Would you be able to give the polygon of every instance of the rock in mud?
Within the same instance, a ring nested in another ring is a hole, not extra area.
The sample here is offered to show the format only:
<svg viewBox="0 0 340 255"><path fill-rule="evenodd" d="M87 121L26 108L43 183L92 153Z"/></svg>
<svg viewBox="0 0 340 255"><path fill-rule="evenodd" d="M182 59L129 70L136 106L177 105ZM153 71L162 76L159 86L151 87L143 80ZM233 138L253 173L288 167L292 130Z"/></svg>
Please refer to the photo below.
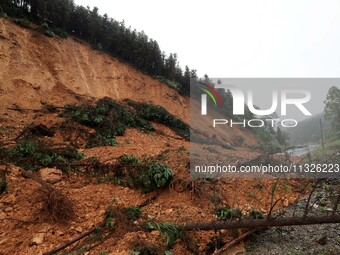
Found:
<svg viewBox="0 0 340 255"><path fill-rule="evenodd" d="M44 242L45 234L46 233L39 233L35 235L31 240L31 245L38 245L43 243Z"/></svg>
<svg viewBox="0 0 340 255"><path fill-rule="evenodd" d="M56 183L60 181L62 177L62 171L56 168L43 168L39 170L40 177L45 181L52 184Z"/></svg>

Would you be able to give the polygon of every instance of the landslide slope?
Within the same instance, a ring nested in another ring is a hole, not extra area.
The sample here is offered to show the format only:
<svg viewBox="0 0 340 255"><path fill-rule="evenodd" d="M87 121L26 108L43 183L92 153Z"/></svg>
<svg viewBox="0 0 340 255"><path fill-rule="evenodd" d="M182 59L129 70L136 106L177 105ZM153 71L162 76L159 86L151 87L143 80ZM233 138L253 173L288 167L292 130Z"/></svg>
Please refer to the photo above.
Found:
<svg viewBox="0 0 340 255"><path fill-rule="evenodd" d="M0 89L1 111L4 112L5 108L16 104L24 108L35 108L40 107L42 102L59 105L75 101L75 94L97 98L108 97L118 100L129 99L136 101L145 101L165 107L173 114L184 120L188 120L189 110L188 100L180 95L174 90L114 58L108 55L92 49L89 45L82 43L70 37L66 39L49 38L32 29L24 29L14 24L10 20L0 19Z"/></svg>
<svg viewBox="0 0 340 255"><path fill-rule="evenodd" d="M274 181L258 180L255 186L252 180L223 180L214 182L189 180L188 160L189 156L189 142L164 125L154 123L156 132L143 132L135 128L128 129L124 135L117 137L118 146L104 146L87 149L81 146L78 148L88 157L96 157L102 162L113 162L123 154L131 155L153 157L168 165L174 171L174 181L170 187L144 195L140 190L111 183L109 179L104 176L101 180L73 172L63 174L62 180L54 186L74 202L76 218L67 225L54 224L50 222L32 220L35 210L41 205L36 198L39 185L32 180L23 178L18 167L10 167L7 179L9 184L7 192L0 197L0 254L42 254L89 230L102 221L105 211L110 203L116 203L123 207L143 205L140 222L149 220L179 222L216 220L215 207L228 205L239 208L246 213L252 208L266 212L270 206L270 193ZM56 113L20 109L40 109L47 104L62 106L66 104L78 104L106 97L121 101L129 99L139 102L148 102L165 107L168 111L189 124L189 99L181 96L177 91L144 74L112 57L92 49L88 45L70 37L66 39L48 38L34 29L25 29L13 24L9 19L0 19L0 135L1 141L13 140L29 123L43 124L50 128L66 122ZM160 245L164 245L158 231L147 233L119 229L114 236L92 250L88 254L98 254L102 251L112 254L128 254L137 241ZM193 231L188 235L192 243L197 243L196 252L185 242L177 241L171 249L175 254L203 254L216 237L215 231ZM259 153L245 146L228 149L217 145L203 146L208 150L226 155L226 159L235 162L255 156ZM237 129L228 128L229 132L224 141L231 144L235 135L242 135L245 139L245 144L251 145L257 141L250 133ZM289 192L283 186L277 190L276 198L282 198L280 206L287 205L296 198L292 188ZM64 143L65 130L56 130L56 135L51 139L56 143ZM32 244L32 238L43 235L42 243L38 245ZM227 234L224 241L231 241L232 235ZM71 123L69 127L79 127Z"/></svg>

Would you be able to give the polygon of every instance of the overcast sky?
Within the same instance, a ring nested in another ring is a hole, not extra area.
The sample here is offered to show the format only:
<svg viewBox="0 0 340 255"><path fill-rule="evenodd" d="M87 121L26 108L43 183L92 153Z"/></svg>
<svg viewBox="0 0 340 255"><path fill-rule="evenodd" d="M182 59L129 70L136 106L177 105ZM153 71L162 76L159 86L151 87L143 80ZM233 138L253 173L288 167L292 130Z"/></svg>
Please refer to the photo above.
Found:
<svg viewBox="0 0 340 255"><path fill-rule="evenodd" d="M111 17L119 21L125 20L126 25L135 28L139 31L144 30L148 36L158 41L161 49L167 53L176 52L182 67L187 64L191 68L197 69L200 76L206 73L211 77L340 77L340 1L336 0L255 0L201 0L193 1L173 0L169 1L149 0L121 0L117 1L91 0L75 0L76 4L93 7L97 6L101 14L107 13Z"/></svg>

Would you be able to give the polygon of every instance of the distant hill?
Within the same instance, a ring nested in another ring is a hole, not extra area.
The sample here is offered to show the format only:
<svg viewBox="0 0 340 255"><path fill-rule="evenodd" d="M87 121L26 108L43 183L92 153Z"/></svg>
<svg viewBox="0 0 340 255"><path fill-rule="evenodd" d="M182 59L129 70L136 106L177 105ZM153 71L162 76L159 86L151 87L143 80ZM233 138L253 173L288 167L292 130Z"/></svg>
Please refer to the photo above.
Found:
<svg viewBox="0 0 340 255"><path fill-rule="evenodd" d="M289 142L294 145L312 143L316 143L320 142L321 138L320 123L320 118L322 121L323 128L324 134L324 138L325 138L329 135L330 131L331 123L330 121L326 121L324 117L324 113L319 114L312 117L299 122L298 126L295 128L285 128L284 131L288 133L290 138Z"/></svg>

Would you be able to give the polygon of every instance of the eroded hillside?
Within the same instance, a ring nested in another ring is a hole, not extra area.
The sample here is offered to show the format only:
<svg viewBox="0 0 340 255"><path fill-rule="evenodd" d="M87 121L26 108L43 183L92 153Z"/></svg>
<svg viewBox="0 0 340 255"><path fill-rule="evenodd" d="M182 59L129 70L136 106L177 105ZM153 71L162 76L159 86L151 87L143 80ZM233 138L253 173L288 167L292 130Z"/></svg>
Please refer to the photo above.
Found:
<svg viewBox="0 0 340 255"><path fill-rule="evenodd" d="M74 238L100 224L110 204L120 209L137 206L142 210L139 220L130 221L119 215L111 222L116 228L104 238L96 236L81 243L70 254L126 254L141 247L153 247L157 254L169 249L175 254L210 254L215 248L217 237L222 244L232 240L239 232L189 231L187 236L176 240L172 245L164 246L165 240L158 230L147 232L140 228L139 223L147 221L168 221L178 223L197 221L217 220L216 209L224 206L237 207L246 215L253 209L266 213L270 208L273 180L202 180L194 181L189 179L189 142L168 126L153 120L148 121L155 128L151 131L143 129L138 126L130 126L121 134L115 137L117 143L112 146L102 146L86 147L86 140L100 129L100 125L87 125L75 118L62 116L65 104L92 104L99 99L106 97L113 99L123 106L125 98L140 102L149 102L163 107L172 114L189 124L189 100L181 96L174 90L103 53L93 50L87 45L70 38L66 39L48 38L34 29L24 29L13 24L10 20L0 19L0 63L1 139L11 152L9 156L22 153L27 159L27 151L14 150L22 138L29 137L58 147L74 145L85 157L75 165L77 171L63 172L59 180L53 186L73 202L75 217L64 225L37 217L37 213L43 205L39 197L39 183L23 177L20 168L12 165L7 168L8 189L0 199L0 254L42 254ZM122 155L134 155L141 160L153 160L172 168L173 178L167 187L146 193L138 187L123 182L132 180L113 173ZM259 154L249 146L257 142L250 133L240 130L229 129L230 135L223 141L232 144L235 135L245 137L244 146L224 147L217 145L203 146L207 150L219 152L232 162L238 162ZM278 207L286 206L299 197L294 188L299 184L293 180L279 182L275 195ZM52 131L47 135L41 135L29 127L40 127ZM101 167L108 167L105 173L96 172ZM52 111L47 110L46 105L58 106ZM53 151L52 157L61 156ZM94 240L97 246L91 246ZM103 119L96 119L100 124ZM90 167L82 168L87 163ZM25 165L29 170L31 165Z"/></svg>
<svg viewBox="0 0 340 255"><path fill-rule="evenodd" d="M137 71L133 68L103 53L91 49L88 45L81 43L70 37L66 39L49 38L36 31L22 28L5 19L0 19L0 73L0 81L2 112L4 108L16 104L24 108L33 108L40 107L42 102L60 105L70 102L74 102L77 94L96 98L109 97L120 100L129 98L138 101L148 101L166 107L170 112L184 120L188 120L188 100L178 95L176 91Z"/></svg>

